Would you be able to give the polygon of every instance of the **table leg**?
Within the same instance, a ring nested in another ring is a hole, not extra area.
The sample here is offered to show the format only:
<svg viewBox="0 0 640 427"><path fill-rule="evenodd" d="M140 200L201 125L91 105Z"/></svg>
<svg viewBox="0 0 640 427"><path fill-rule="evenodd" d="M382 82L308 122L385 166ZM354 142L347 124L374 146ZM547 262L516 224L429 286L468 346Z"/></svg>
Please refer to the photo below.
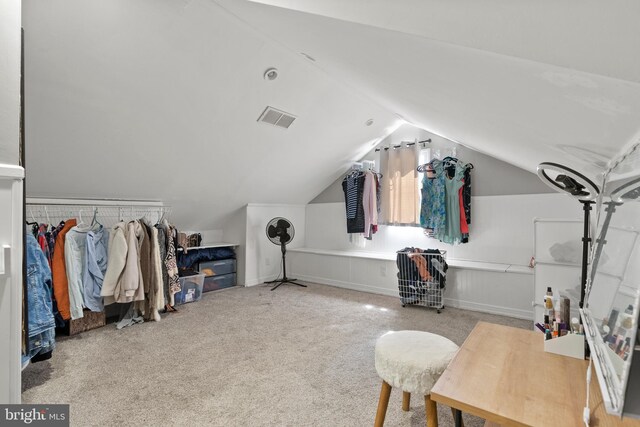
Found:
<svg viewBox="0 0 640 427"><path fill-rule="evenodd" d="M463 427L462 420L462 413L460 410L452 408L452 409L454 416L454 423L455 427Z"/></svg>

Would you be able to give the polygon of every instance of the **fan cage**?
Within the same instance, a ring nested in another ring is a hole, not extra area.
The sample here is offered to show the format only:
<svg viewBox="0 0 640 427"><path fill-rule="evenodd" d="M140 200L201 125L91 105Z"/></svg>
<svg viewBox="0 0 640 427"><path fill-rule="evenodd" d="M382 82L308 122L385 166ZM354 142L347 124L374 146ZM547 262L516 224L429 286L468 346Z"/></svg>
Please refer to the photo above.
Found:
<svg viewBox="0 0 640 427"><path fill-rule="evenodd" d="M289 244L294 239L295 233L295 229L291 221L283 217L275 217L268 222L266 226L265 232L268 239L273 243L278 246L282 244L278 236L274 236L272 237L269 233L270 227L277 228L279 221L285 221L288 225L286 231L290 236L289 240L285 244Z"/></svg>

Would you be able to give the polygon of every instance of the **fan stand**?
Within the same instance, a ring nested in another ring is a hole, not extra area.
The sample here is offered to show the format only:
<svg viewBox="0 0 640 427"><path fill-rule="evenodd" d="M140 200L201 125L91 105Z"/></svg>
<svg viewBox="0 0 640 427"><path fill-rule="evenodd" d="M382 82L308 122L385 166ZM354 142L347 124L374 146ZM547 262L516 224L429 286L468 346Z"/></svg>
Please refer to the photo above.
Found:
<svg viewBox="0 0 640 427"><path fill-rule="evenodd" d="M271 288L271 292L276 289L281 285L285 283L289 283L297 285L301 287L307 287L306 285L302 284L296 282L297 279L291 279L287 277L286 270L286 246L283 241L281 244L282 259L283 271L283 278L278 280L278 279L272 281L264 282L269 284L274 283L278 284Z"/></svg>

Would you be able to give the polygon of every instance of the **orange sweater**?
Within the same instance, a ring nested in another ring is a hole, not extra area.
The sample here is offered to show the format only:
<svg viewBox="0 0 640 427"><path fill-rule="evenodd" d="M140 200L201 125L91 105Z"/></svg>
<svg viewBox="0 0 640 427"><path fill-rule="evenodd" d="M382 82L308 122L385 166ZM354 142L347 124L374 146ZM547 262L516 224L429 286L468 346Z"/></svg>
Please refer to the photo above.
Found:
<svg viewBox="0 0 640 427"><path fill-rule="evenodd" d="M52 273L53 289L58 309L63 319L68 320L71 318L68 285L68 281L66 271L64 247L65 247L65 238L67 233L72 227L76 226L76 219L69 219L65 224L63 228L58 234L55 244L52 260Z"/></svg>

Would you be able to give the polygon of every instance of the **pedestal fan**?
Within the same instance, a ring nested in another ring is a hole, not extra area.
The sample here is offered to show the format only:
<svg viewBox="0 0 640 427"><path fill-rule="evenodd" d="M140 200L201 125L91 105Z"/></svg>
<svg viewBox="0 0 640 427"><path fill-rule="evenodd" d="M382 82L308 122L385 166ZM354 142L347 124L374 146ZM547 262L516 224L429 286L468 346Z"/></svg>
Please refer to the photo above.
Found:
<svg viewBox="0 0 640 427"><path fill-rule="evenodd" d="M292 223L287 219L280 217L275 217L266 225L266 234L269 240L276 245L280 245L282 254L282 263L283 275L282 279L277 279L265 283L278 283L270 290L274 290L284 283L291 283L303 287L307 286L294 281L297 279L291 279L287 277L286 268L286 245L292 241L295 234L295 230Z"/></svg>

